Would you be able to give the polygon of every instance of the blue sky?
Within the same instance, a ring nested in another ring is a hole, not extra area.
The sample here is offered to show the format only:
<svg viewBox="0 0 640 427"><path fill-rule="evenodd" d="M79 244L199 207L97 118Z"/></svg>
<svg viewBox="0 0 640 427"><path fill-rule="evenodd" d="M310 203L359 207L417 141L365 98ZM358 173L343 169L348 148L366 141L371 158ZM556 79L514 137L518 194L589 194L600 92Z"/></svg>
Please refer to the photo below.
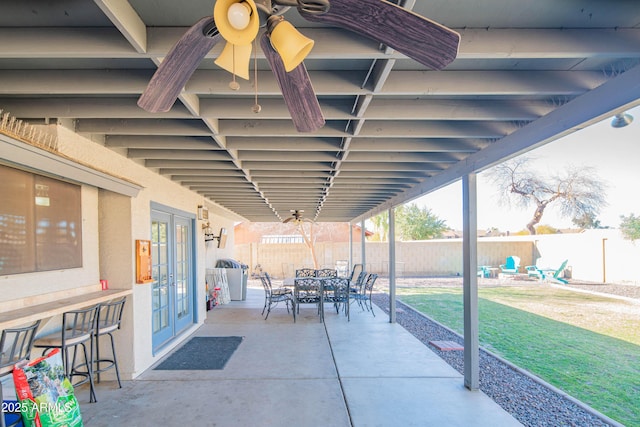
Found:
<svg viewBox="0 0 640 427"><path fill-rule="evenodd" d="M604 226L618 227L621 215L635 214L640 215L640 117L640 106L628 111L636 118L628 127L616 129L610 126L610 117L592 126L557 140L526 154L535 159L535 169L541 172L552 172L570 165L579 166L591 166L595 168L600 178L608 185L607 194L608 207L603 208L598 218ZM484 173L479 173L478 178L478 229L497 227L502 231L509 231L513 232L524 229L533 212L533 208L525 210L514 207L498 206L497 190L488 182ZM449 186L415 200L421 206L426 206L438 217L446 220L449 227L456 229L462 229L461 183L457 182ZM563 228L572 226L571 218L561 218L551 204L545 212L541 222L559 228Z"/></svg>

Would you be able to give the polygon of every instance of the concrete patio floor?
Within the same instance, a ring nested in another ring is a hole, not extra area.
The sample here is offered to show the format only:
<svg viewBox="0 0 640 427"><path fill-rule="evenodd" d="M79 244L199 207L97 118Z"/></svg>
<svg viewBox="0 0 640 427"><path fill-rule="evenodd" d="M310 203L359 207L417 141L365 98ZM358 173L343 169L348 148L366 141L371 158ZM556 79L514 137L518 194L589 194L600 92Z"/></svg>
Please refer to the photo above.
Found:
<svg viewBox="0 0 640 427"><path fill-rule="evenodd" d="M376 318L353 303L350 322L326 304L326 322L320 324L313 305L302 305L296 324L283 306L275 307L266 322L261 315L264 297L262 289L248 288L246 301L233 301L210 311L205 323L191 336L243 336L244 339L223 370L193 371L164 371L150 369L134 380L124 382L121 390L111 381L104 381L97 385L98 403L88 404L88 390L83 386L77 391L85 426L234 426L284 426L289 427L320 426L492 426L490 427L522 425L483 393L465 389L461 375L399 325L390 323L380 310Z"/></svg>

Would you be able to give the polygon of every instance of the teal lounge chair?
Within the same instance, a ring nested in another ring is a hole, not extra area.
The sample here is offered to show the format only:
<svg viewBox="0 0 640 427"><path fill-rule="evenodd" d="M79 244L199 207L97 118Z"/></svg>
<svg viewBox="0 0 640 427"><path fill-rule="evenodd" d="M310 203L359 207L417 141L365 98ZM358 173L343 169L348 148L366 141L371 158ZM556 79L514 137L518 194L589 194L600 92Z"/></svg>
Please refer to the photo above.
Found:
<svg viewBox="0 0 640 427"><path fill-rule="evenodd" d="M520 266L520 258L517 256L510 256L506 258L506 264L500 265L500 269L502 274L518 274Z"/></svg>
<svg viewBox="0 0 640 427"><path fill-rule="evenodd" d="M535 277L543 281L548 281L554 283L564 284L568 284L567 280L561 277L567 265L568 261L569 260L565 260L558 269L541 268L536 265L532 266L525 266L529 277Z"/></svg>

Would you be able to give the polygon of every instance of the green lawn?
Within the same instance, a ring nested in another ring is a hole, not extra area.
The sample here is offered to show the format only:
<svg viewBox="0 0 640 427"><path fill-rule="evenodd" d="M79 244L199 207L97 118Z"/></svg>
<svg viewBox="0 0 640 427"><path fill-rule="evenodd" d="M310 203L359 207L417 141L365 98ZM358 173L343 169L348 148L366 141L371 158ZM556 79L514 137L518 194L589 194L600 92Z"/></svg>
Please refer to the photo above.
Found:
<svg viewBox="0 0 640 427"><path fill-rule="evenodd" d="M640 426L640 341L640 318L637 305L629 307L629 303L546 287L496 287L479 289L479 338L482 346L543 379L610 417L628 426ZM425 314L459 333L463 331L462 288L429 288L397 289L398 298ZM617 330L618 337L613 337L601 331Z"/></svg>

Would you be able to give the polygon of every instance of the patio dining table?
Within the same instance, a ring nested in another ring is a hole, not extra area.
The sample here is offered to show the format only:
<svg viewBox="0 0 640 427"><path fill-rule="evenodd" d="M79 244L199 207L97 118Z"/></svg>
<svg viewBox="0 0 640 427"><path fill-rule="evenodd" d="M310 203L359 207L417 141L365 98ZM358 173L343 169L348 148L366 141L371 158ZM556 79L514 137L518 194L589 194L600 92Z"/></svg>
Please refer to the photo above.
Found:
<svg viewBox="0 0 640 427"><path fill-rule="evenodd" d="M324 322L324 303L326 299L326 292L334 289L330 287L327 287L326 283L332 280L336 280L336 277L298 277L296 278L292 277L288 277L283 280L282 284L284 287L293 288L294 290L294 299L298 298L295 290L296 280L312 281L316 281L320 282L320 290L321 298L323 302L320 306L320 310L319 314L321 318L320 320ZM298 306L298 302L296 299L296 307Z"/></svg>

